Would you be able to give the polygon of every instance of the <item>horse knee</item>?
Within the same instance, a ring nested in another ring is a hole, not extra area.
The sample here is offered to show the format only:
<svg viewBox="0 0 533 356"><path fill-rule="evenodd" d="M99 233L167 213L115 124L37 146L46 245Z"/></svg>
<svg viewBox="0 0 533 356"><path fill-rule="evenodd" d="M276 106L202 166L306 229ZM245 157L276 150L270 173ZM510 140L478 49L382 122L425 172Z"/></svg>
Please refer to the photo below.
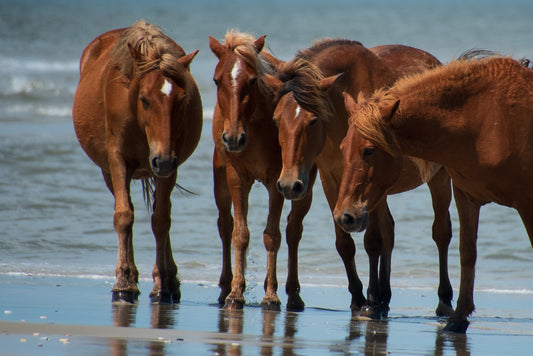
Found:
<svg viewBox="0 0 533 356"><path fill-rule="evenodd" d="M134 219L134 215L133 211L129 210L130 211L116 212L114 214L114 224L115 230L119 233L125 233L131 231L131 229L133 225Z"/></svg>

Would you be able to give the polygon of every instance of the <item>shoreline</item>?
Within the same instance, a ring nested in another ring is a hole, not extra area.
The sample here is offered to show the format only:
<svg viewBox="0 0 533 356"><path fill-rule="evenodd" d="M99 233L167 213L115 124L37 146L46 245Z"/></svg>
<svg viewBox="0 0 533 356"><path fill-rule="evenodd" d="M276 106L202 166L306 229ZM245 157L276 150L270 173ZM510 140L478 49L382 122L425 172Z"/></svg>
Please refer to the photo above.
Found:
<svg viewBox="0 0 533 356"><path fill-rule="evenodd" d="M258 302L262 296L262 288L250 288L246 295L248 301L243 310L230 312L219 309L216 301L220 289L213 284L195 283L182 283L182 303L173 305L151 305L147 295L151 287L149 282L140 282L142 293L137 304L112 304L110 291L113 281L62 277L19 277L0 275L0 284L3 290L0 296L0 355L43 355L146 354L148 349L153 354L169 355L186 354L238 355L259 354L319 355L341 353L347 354L372 352L376 354L421 354L521 355L529 349L533 335L533 313L530 294L475 292L477 308L466 335L441 332L447 320L433 316L437 300L436 292L394 288L388 319L382 321L368 320L352 317L349 307L349 294L342 288L302 286L302 295L307 308L301 313L286 312L284 303L280 312L262 312ZM280 285L279 296L285 304L284 288Z"/></svg>

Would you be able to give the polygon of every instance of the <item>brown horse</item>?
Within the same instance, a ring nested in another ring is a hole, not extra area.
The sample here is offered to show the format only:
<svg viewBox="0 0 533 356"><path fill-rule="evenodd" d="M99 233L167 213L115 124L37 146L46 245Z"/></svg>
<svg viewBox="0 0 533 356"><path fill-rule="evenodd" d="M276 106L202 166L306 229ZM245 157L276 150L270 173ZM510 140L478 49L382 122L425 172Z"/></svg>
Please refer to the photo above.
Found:
<svg viewBox="0 0 533 356"><path fill-rule="evenodd" d="M281 169L281 154L277 136L277 130L272 121L273 107L273 95L265 84L265 73L274 74L275 68L280 62L264 50L265 36L256 39L246 34L230 31L225 35L225 45L210 36L209 41L211 49L219 60L213 77L217 87L217 99L213 120L213 137L215 144L213 162L215 199L219 211L218 226L223 246L223 266L220 278L221 293L218 302L230 310L243 308L245 284L244 272L250 233L247 226L248 196L253 183L257 180L263 183L269 194L269 213L266 227L263 234L263 241L268 254L266 279L264 283L265 295L262 303L263 309L279 309L281 303L276 293L277 289L276 261L281 239L279 224L284 200L276 188L276 181ZM312 195L310 190L303 200L293 203L286 230L286 237L289 251L288 270L286 289L288 296L287 308L291 310L302 310L305 306L299 295L300 288L297 269L297 252L303 229L302 222L310 207ZM235 260L234 275L231 268L231 245L233 241ZM233 203L234 218L230 215ZM316 169L310 176L316 176Z"/></svg>
<svg viewBox="0 0 533 356"><path fill-rule="evenodd" d="M445 66L400 81L389 90L378 91L368 101L361 98L356 106L347 95L347 105L351 107L353 124L344 142L344 152L347 156L343 182L361 187L340 199L336 211L339 219L346 213L356 220L364 219L369 206L380 200L403 169L402 153L440 163L446 168L452 178L460 225L460 252L461 270L460 291L456 310L450 317L445 330L464 333L468 326L468 317L474 310L473 294L475 265L477 253L476 243L480 206L492 202L515 208L521 216L533 247L533 192L531 185L533 176L533 72L511 58L493 58L473 61L455 61ZM353 175L349 157L366 156L366 163L361 174ZM357 131L368 140L362 146L359 139L352 140ZM390 175L385 178L377 174L367 176L371 170L377 172L386 170Z"/></svg>
<svg viewBox="0 0 533 356"><path fill-rule="evenodd" d="M355 95L359 93L370 93L377 89L391 84L402 75L421 71L441 64L436 58L424 51L400 45L379 46L369 50L358 42L346 40L325 40L299 52L295 58L283 66L278 79L269 76L269 83L278 93L278 103L273 117L279 127L279 140L282 146L283 168L278 183L279 190L289 199L299 199L308 186L308 172L315 162L318 167L324 191L332 211L337 201L343 169L343 159L339 146L347 131L349 115L345 109L342 92L346 91ZM363 295L361 282L357 274L354 260L355 246L348 232L354 230L341 223L335 225L336 247L345 265L352 297L351 310L377 318L387 315L391 295L390 284L391 255L394 242L394 222L385 199L372 205L364 241L370 264L368 295L368 302ZM447 255L451 234L451 227L448 209L451 198L450 180L444 170L439 170L440 166L432 165L432 173L439 171L428 183L432 194L435 214L433 237L438 246L441 264L439 293L440 301L437 314L451 314L451 301L453 293L447 271ZM406 169L402 173L402 178L388 193L397 193L412 189L423 182L413 161L405 158Z"/></svg>
<svg viewBox="0 0 533 356"><path fill-rule="evenodd" d="M176 183L178 166L190 156L198 144L202 126L202 105L199 92L188 68L197 51L187 55L173 40L166 36L156 26L140 21L128 28L115 30L102 34L90 43L83 52L80 65L80 81L74 98L73 113L74 127L81 146L87 154L101 169L107 186L115 198L114 226L118 236L118 260L116 268L116 283L112 290L114 301L134 302L140 293L138 286L138 271L134 261L132 230L134 218L133 206L130 197L130 183L132 179L142 179L148 204L153 197L152 227L156 242L156 260L153 271L154 287L150 295L152 302L179 302L180 294L177 267L173 259L169 233L170 227L171 193Z"/></svg>

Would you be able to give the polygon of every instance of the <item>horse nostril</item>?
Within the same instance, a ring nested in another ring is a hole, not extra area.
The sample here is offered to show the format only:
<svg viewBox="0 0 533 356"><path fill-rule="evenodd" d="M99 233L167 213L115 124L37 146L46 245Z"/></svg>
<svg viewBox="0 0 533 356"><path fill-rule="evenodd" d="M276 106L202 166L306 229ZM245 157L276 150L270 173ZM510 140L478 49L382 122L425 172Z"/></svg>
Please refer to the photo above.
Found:
<svg viewBox="0 0 533 356"><path fill-rule="evenodd" d="M304 188L304 187L303 183L299 180L294 183L292 188L293 192L298 193L296 194L301 194L303 192Z"/></svg>
<svg viewBox="0 0 533 356"><path fill-rule="evenodd" d="M173 170L177 169L178 165L178 159L175 157L171 159L171 170Z"/></svg>
<svg viewBox="0 0 533 356"><path fill-rule="evenodd" d="M280 193L283 193L283 189L279 180L278 180L276 184L277 188Z"/></svg>
<svg viewBox="0 0 533 356"><path fill-rule="evenodd" d="M222 137L221 137L223 142L226 143L228 143L227 133L224 132L222 135Z"/></svg>
<svg viewBox="0 0 533 356"><path fill-rule="evenodd" d="M156 171L159 169L159 158L160 157L156 156L152 159L151 163L153 170Z"/></svg>
<svg viewBox="0 0 533 356"><path fill-rule="evenodd" d="M246 144L247 138L245 133L242 133L239 138L238 142L238 146L242 147Z"/></svg>
<svg viewBox="0 0 533 356"><path fill-rule="evenodd" d="M353 215L346 213L344 213L342 217L342 223L348 226L350 226L354 224L355 222L355 218Z"/></svg>

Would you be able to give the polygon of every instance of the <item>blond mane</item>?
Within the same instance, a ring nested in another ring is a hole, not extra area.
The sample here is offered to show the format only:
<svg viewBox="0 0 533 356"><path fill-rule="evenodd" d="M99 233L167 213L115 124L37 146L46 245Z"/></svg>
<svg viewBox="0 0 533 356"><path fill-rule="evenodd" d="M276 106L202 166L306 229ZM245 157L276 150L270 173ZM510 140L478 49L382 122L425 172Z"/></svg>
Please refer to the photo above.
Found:
<svg viewBox="0 0 533 356"><path fill-rule="evenodd" d="M141 19L128 28L120 35L111 53L111 58L118 64L120 73L130 80L136 75L142 76L151 71L158 69L162 70L165 75L179 81L184 79L184 73L185 69L177 60L185 55L183 49L175 44L172 40L163 33L160 28ZM143 60L136 65L130 51L129 46L136 50L143 56Z"/></svg>
<svg viewBox="0 0 533 356"><path fill-rule="evenodd" d="M262 54L257 51L254 45L256 40L252 35L234 30L229 30L225 36L224 43L227 48L232 51L242 60L250 66L257 74L259 88L265 92L271 92L268 86L265 82L265 74L273 74L274 71L273 66Z"/></svg>
<svg viewBox="0 0 533 356"><path fill-rule="evenodd" d="M358 98L357 110L351 113L350 123L354 125L363 136L393 156L392 144L396 141L394 133L389 129L388 118L384 115L389 115L390 109L399 100L406 105L412 100L418 100L422 97L426 101L436 103L435 107L439 109L450 109L461 104L468 96L479 92L491 82L504 76L508 76L515 71L521 70L528 65L507 57L492 57L473 60L455 60L444 66L437 67L423 72L407 76L397 81L392 88L377 90L368 100L361 93ZM422 180L427 181L435 172L435 165L430 162L412 158L413 162L418 166ZM402 115L402 103L391 120L396 123L404 119Z"/></svg>

